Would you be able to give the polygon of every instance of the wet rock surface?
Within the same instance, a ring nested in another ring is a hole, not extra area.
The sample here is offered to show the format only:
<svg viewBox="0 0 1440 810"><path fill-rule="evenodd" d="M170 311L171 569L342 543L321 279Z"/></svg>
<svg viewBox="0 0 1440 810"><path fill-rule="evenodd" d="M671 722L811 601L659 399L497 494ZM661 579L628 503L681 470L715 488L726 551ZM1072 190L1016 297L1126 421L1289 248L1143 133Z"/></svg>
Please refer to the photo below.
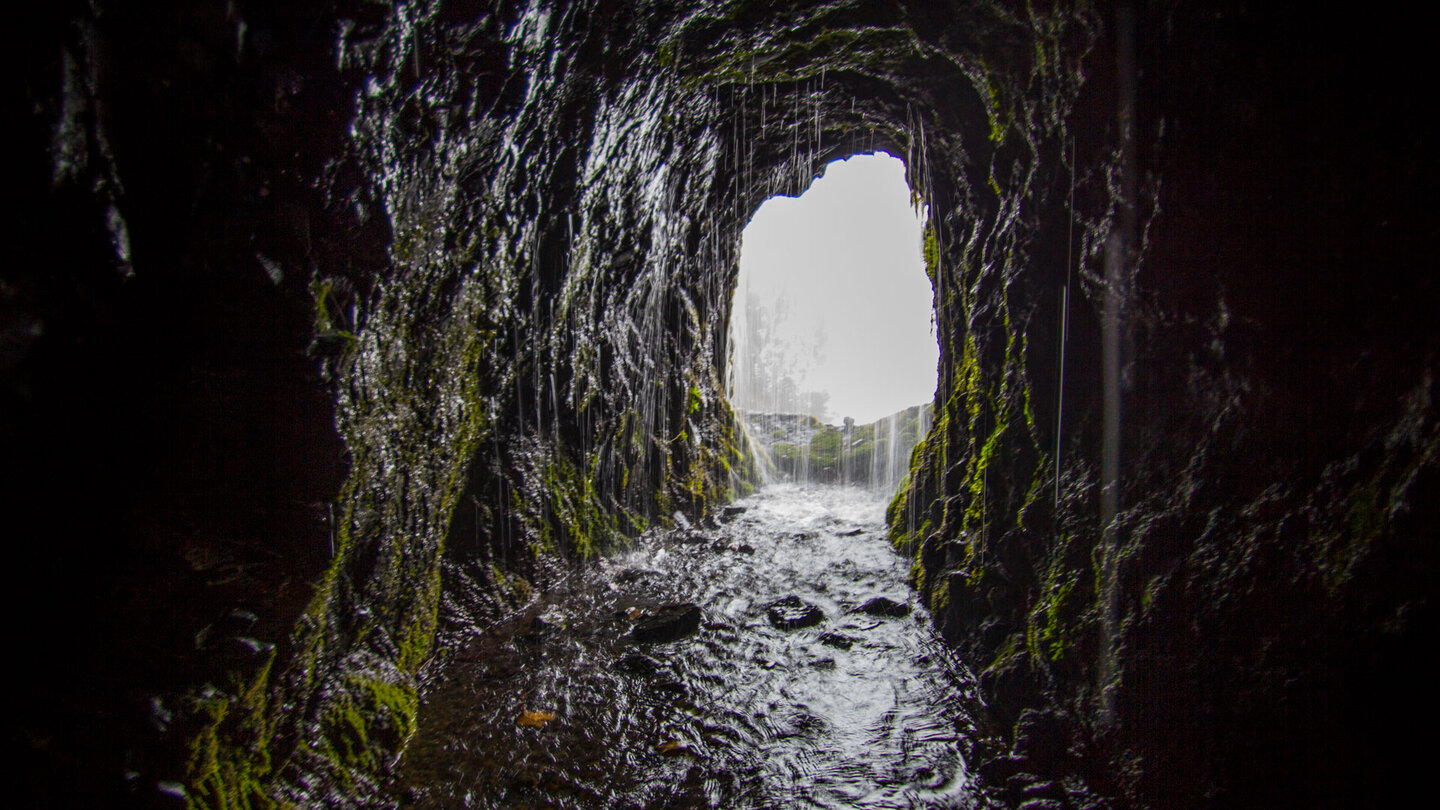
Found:
<svg viewBox="0 0 1440 810"><path fill-rule="evenodd" d="M775 601L766 606L766 614L771 625L781 630L789 630L815 626L825 621L825 614L819 607L805 602L796 596L790 595Z"/></svg>
<svg viewBox="0 0 1440 810"><path fill-rule="evenodd" d="M664 605L650 609L634 608L635 623L628 636L637 642L650 643L662 643L676 641L694 633L700 628L701 612L697 605L686 603Z"/></svg>
<svg viewBox="0 0 1440 810"><path fill-rule="evenodd" d="M856 609L858 612L877 617L900 618L910 615L912 609L909 604L884 597L873 597Z"/></svg>
<svg viewBox="0 0 1440 810"><path fill-rule="evenodd" d="M755 808L803 806L899 808L992 806L972 767L984 750L975 727L974 683L963 666L938 645L925 615L881 624L843 609L877 592L901 588L908 566L876 535L884 504L863 490L771 488L749 499L721 538L755 545L755 555L726 554L704 546L667 544L660 532L543 594L520 614L467 636L455 658L437 665L396 791L405 806L496 808L521 806ZM655 617L704 616L695 633L640 648L624 643L624 629ZM790 610L816 610L834 616L821 627L773 627L767 615L777 602ZM538 617L551 629L539 637L527 634ZM840 536L856 524L871 532L867 537ZM541 728L518 722L554 714Z"/></svg>

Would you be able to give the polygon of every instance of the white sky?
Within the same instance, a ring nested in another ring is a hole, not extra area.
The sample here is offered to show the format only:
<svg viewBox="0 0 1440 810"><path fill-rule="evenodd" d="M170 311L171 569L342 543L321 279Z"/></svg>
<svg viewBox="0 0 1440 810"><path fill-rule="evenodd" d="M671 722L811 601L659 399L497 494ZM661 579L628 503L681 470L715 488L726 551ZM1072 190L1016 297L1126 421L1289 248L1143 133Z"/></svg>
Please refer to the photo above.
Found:
<svg viewBox="0 0 1440 810"><path fill-rule="evenodd" d="M822 358L797 379L803 389L829 392L830 421L837 423L849 415L862 425L915 404L930 403L935 392L938 349L933 327L933 293L922 264L922 218L911 206L902 161L882 152L832 163L800 198L774 197L762 204L743 233L736 307L743 308L747 292L758 294L763 305L772 308L782 293L788 296L790 316L783 328L790 337L801 342L823 332Z"/></svg>

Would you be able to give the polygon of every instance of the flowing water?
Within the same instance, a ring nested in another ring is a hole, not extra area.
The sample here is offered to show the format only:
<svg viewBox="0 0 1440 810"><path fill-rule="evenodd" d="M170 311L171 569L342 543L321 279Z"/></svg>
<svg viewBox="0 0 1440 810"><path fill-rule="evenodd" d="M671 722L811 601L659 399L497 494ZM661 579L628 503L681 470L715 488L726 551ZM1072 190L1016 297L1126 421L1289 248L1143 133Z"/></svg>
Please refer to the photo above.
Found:
<svg viewBox="0 0 1440 810"><path fill-rule="evenodd" d="M475 633L432 684L400 776L404 804L419 807L731 808L850 807L877 808L989 807L966 765L975 748L974 679L940 642L906 582L909 566L884 540L883 500L861 488L772 486L726 510L730 519L718 527L649 533L632 550L591 565L502 623Z"/></svg>

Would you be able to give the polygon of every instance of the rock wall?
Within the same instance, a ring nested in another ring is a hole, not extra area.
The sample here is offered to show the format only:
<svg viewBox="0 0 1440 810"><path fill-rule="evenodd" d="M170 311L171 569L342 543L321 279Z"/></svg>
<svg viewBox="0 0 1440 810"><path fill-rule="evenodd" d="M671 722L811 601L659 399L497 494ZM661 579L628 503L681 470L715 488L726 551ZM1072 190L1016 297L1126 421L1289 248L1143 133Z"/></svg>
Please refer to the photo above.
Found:
<svg viewBox="0 0 1440 810"><path fill-rule="evenodd" d="M1433 635L1435 432L1435 283L1422 258L1436 231L1422 194L1435 184L1409 76L1420 75L1418 27L1381 38L1376 23L1223 4L1137 3L1133 49L1111 4L927 3L334 2L304 7L258 1L70 5L26 11L9 109L24 141L16 254L3 282L4 482L21 571L34 589L8 588L10 615L40 615L20 629L32 699L7 725L29 796L53 805L185 796L192 806L371 803L411 730L437 622L483 619L628 532L722 502L748 477L721 384L739 230L764 198L801 192L827 160L881 148L899 156L932 215L924 245L942 345L934 424L891 511L892 529L946 634L978 669L1000 734L1016 753L989 768L1080 775L1130 805L1347 804L1395 790L1417 758L1370 743L1432 714L1415 661ZM1120 463L1113 510L1102 492L1108 444ZM44 505L57 492L87 505L61 517ZM1103 369L1107 333L1119 366Z"/></svg>
<svg viewBox="0 0 1440 810"><path fill-rule="evenodd" d="M977 667L998 722L1012 724L1013 756L988 768L994 780L1016 771L1085 772L1092 785L1136 806L1386 806L1404 800L1418 754L1383 744L1435 719L1418 656L1436 640L1433 490L1437 482L1435 283L1422 248L1437 232L1424 202L1436 179L1421 150L1435 132L1413 109L1411 78L1419 74L1418 44L1346 15L1223 4L1137 4L1133 141L1128 155L1117 114L1124 104L1117 9L1098 16L1106 31L1085 60L1086 81L1045 166L1076 166L1025 209L1040 230L1019 244L1016 261L980 263L964 230L940 231L960 300L946 308L949 339L934 431L914 460L914 486L892 506L895 539L918 555L920 579L945 632ZM1120 302L1117 512L1105 523L1104 309L1109 290ZM1063 374L1059 338L1066 264L1072 265ZM1113 248L1129 215L1135 227L1131 249ZM1056 412L1062 378L1064 402L1058 443ZM1106 280L1111 260L1120 265L1119 285Z"/></svg>

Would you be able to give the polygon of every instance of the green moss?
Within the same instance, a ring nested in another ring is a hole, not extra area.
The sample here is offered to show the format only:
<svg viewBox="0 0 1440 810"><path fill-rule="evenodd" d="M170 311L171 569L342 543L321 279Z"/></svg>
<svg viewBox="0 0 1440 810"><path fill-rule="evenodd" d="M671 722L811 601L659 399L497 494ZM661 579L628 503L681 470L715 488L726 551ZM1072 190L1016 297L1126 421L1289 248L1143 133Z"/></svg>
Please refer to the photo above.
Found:
<svg viewBox="0 0 1440 810"><path fill-rule="evenodd" d="M380 770L385 762L413 733L419 705L416 690L409 683L399 683L367 675L352 673L345 677L341 687L333 691L321 715L320 729L321 747L338 767L337 774L343 776L351 772L374 772Z"/></svg>
<svg viewBox="0 0 1440 810"><path fill-rule="evenodd" d="M1012 633L1004 639L992 660L986 667L984 671L988 673L996 673L1005 671L1014 666L1027 650L1025 636L1020 633Z"/></svg>
<svg viewBox="0 0 1440 810"><path fill-rule="evenodd" d="M490 582L503 598L513 605L522 605L528 603L533 593L533 587L526 578L517 573L507 573L493 563L489 566Z"/></svg>
<svg viewBox="0 0 1440 810"><path fill-rule="evenodd" d="M932 225L926 225L924 232L923 249L923 257L927 274L933 286L938 287L941 257L940 247L936 228Z"/></svg>
<svg viewBox="0 0 1440 810"><path fill-rule="evenodd" d="M268 666L245 684L242 697L222 705L211 701L197 705L211 719L192 740L186 780L192 808L271 806L269 784L295 754L296 740L308 740L305 756L321 755L314 766L345 785L380 773L401 750L413 727L415 707L413 677L430 655L439 612L441 542L466 482L467 464L491 430L480 386L493 349L495 330L482 316L459 318L425 338L399 314L413 311L383 297L371 317L381 334L415 342L427 351L382 361L354 353L351 362L370 365L342 373L369 375L360 395L339 411L339 426L351 453L351 469L336 501L335 553L295 631L294 649L285 678L272 678ZM331 282L312 282L318 334L341 331ZM349 654L366 648L393 650L393 659L380 658L374 665L387 675L359 681ZM416 368L421 354L442 360L447 373ZM387 531L378 516L410 515L414 521ZM323 729L317 740L302 724L318 721ZM357 621L351 610L356 603L365 605L369 614ZM312 706L302 717L294 705Z"/></svg>
<svg viewBox="0 0 1440 810"><path fill-rule="evenodd" d="M916 54L911 35L902 29L880 28L863 28L859 29L823 27L813 33L800 35L786 41L779 41L754 49L742 48L699 60L694 71L681 84L686 89L693 89L703 84L752 83L789 83L819 77L824 70L836 68L882 70Z"/></svg>
<svg viewBox="0 0 1440 810"><path fill-rule="evenodd" d="M344 314L333 299L334 283L331 279L315 279L310 282L310 290L314 304L314 333L316 338L324 340L341 340L348 344L358 343L356 336L346 327Z"/></svg>
<svg viewBox="0 0 1440 810"><path fill-rule="evenodd" d="M929 596L928 605L932 615L941 615L944 610L948 607L951 598L950 587L948 583L940 582L930 589Z"/></svg>
<svg viewBox="0 0 1440 810"><path fill-rule="evenodd" d="M1073 608L1069 603L1080 577L1079 572L1070 571L1064 564L1062 555L1066 544L1063 540L1052 554L1050 565L1040 591L1028 614L1026 632L1026 642L1033 661L1059 662L1063 658L1072 641L1065 625L1066 617L1073 613Z"/></svg>
<svg viewBox="0 0 1440 810"><path fill-rule="evenodd" d="M554 548L553 541L559 539L562 547L582 559L592 558L607 547L617 532L614 518L602 509L594 482L599 462L599 453L591 453L586 460L586 471L581 474L562 452L556 451L543 469L541 481L544 493L546 514L540 517L536 528L548 548Z"/></svg>
<svg viewBox="0 0 1440 810"><path fill-rule="evenodd" d="M1048 482L1043 472L1049 467L1046 463L1046 458L1042 455L1024 499L1016 514L1016 525L1022 529L1026 528L1025 524L1026 516L1029 510L1038 500L1044 489L1044 485Z"/></svg>
<svg viewBox="0 0 1440 810"><path fill-rule="evenodd" d="M230 810L234 808L271 808L278 805L267 793L266 784L273 770L269 745L274 728L269 712L267 692L274 655L273 649L260 669L248 679L235 682L234 694L193 699L192 711L205 720L201 730L190 742L187 764L187 806L196 810Z"/></svg>
<svg viewBox="0 0 1440 810"><path fill-rule="evenodd" d="M978 76L972 77L985 97L990 126L989 139L993 144L1000 144L1004 139L1012 117L1011 108L1004 97L1000 86L981 61L979 67Z"/></svg>
<svg viewBox="0 0 1440 810"><path fill-rule="evenodd" d="M843 437L839 430L827 427L812 434L809 446L811 471L824 474L832 474L838 471L838 467L841 460Z"/></svg>
<svg viewBox="0 0 1440 810"><path fill-rule="evenodd" d="M434 631L437 624L441 585L441 568L437 564L425 584L425 592L418 595L417 604L421 614L402 627L398 641L398 652L397 663L402 672L417 672L428 658L433 644Z"/></svg>

